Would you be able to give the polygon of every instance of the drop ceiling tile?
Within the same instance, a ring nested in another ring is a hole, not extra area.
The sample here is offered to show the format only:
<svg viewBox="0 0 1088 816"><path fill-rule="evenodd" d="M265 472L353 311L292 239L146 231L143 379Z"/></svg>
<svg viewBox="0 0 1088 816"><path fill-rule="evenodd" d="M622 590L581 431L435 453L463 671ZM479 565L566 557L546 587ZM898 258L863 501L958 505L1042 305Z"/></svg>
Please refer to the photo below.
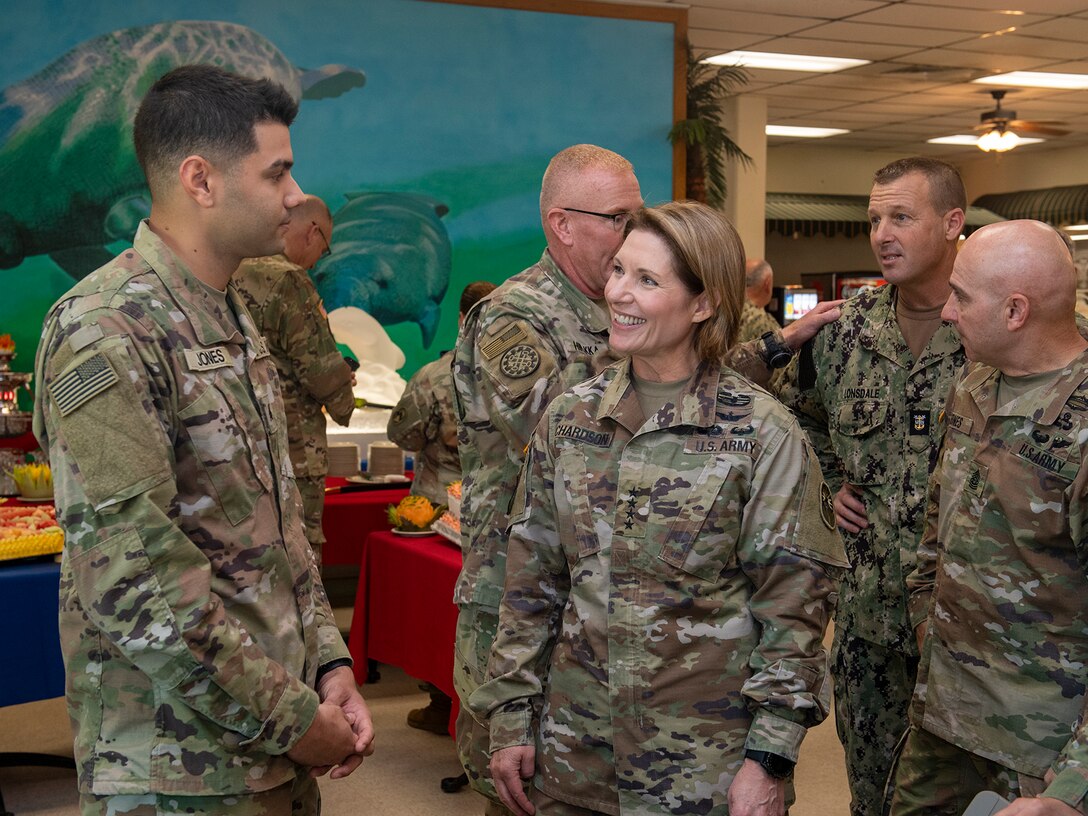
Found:
<svg viewBox="0 0 1088 816"><path fill-rule="evenodd" d="M779 53L794 53L818 56L835 56L874 61L898 59L916 52L920 48L910 45L892 45L869 42L847 42L832 40L811 36L809 31L801 34L767 40L758 50Z"/></svg>
<svg viewBox="0 0 1088 816"><path fill-rule="evenodd" d="M999 13L993 10L968 10L958 7L923 7L910 3L896 3L852 17L850 22L897 26L917 26L963 32L983 33L1003 30L1013 26L1021 27L1046 20L1046 15L1034 13L1014 16Z"/></svg>
<svg viewBox="0 0 1088 816"><path fill-rule="evenodd" d="M848 42L872 42L893 45L908 45L920 47L945 47L959 43L971 35L961 31L900 26L869 25L851 22L833 22L807 30L806 36Z"/></svg>
<svg viewBox="0 0 1088 816"><path fill-rule="evenodd" d="M693 7L689 14L689 25L695 27L732 32L784 35L811 28L825 23L821 20L798 17Z"/></svg>
<svg viewBox="0 0 1088 816"><path fill-rule="evenodd" d="M1063 17L1036 24L1023 26L1020 31L1023 35L1035 37L1043 37L1083 43L1088 41L1088 18L1077 18Z"/></svg>
<svg viewBox="0 0 1088 816"><path fill-rule="evenodd" d="M982 69L989 73L1006 72L1024 70L1037 70L1041 67L1051 65L1055 58L1047 55L1039 56L1024 56L1002 53L987 53L983 50L963 50L961 45L954 49L935 49L916 52L911 59L919 64L928 64Z"/></svg>
<svg viewBox="0 0 1088 816"><path fill-rule="evenodd" d="M1082 44L1059 40L1032 37L1017 33L1001 37L979 38L958 43L955 48L962 50L1009 55L1045 58L1054 61L1083 58L1087 48Z"/></svg>

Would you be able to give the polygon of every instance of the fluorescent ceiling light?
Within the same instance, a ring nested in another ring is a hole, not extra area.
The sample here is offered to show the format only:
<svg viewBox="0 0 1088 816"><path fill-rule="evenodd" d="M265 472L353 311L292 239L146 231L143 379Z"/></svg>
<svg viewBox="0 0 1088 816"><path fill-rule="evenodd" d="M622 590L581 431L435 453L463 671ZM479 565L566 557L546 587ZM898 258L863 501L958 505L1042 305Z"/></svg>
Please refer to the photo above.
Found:
<svg viewBox="0 0 1088 816"><path fill-rule="evenodd" d="M981 137L972 135L959 134L945 137L939 137L927 140L927 143L936 144L958 145L969 146L977 146ZM1042 142L1046 140L1030 137L1019 137L1017 146Z"/></svg>
<svg viewBox="0 0 1088 816"><path fill-rule="evenodd" d="M801 138L824 138L850 132L849 130L829 128L771 125L765 125L765 132L766 136L777 136Z"/></svg>
<svg viewBox="0 0 1088 816"><path fill-rule="evenodd" d="M972 146L976 146L978 141L978 136L960 134L956 135L928 139L926 143L937 144L957 145Z"/></svg>
<svg viewBox="0 0 1088 816"><path fill-rule="evenodd" d="M1082 90L1088 89L1088 75L1079 74L1036 72L1018 71L985 77L973 80L974 83L994 85Z"/></svg>
<svg viewBox="0 0 1088 816"><path fill-rule="evenodd" d="M1088 234L1078 234L1069 236L1072 241L1088 240Z"/></svg>
<svg viewBox="0 0 1088 816"><path fill-rule="evenodd" d="M868 60L851 59L764 52L740 51L733 51L707 58L702 62L718 65L742 65L748 68L822 73L833 72L868 64Z"/></svg>
<svg viewBox="0 0 1088 816"><path fill-rule="evenodd" d="M1076 224L1078 225L1073 225L1062 227L1063 230L1072 232L1077 231L1088 231L1088 224Z"/></svg>

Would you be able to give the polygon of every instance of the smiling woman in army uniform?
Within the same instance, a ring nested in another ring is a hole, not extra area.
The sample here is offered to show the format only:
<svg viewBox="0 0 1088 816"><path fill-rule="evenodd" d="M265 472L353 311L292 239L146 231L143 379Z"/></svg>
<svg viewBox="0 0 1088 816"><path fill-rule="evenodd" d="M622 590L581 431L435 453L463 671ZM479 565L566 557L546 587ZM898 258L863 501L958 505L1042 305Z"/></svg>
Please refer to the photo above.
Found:
<svg viewBox="0 0 1088 816"><path fill-rule="evenodd" d="M702 205L683 201L636 213L604 293L611 313L610 344L622 360L554 400L538 428L529 449L509 538L506 585L488 679L469 700L476 715L490 718L492 773L505 804L518 814L656 813L782 814L793 795L789 780L805 730L823 720L829 704L822 639L845 558L816 458L795 421L769 394L719 363L734 337L744 293L744 253L736 232L720 214ZM528 793L520 780L533 777Z"/></svg>

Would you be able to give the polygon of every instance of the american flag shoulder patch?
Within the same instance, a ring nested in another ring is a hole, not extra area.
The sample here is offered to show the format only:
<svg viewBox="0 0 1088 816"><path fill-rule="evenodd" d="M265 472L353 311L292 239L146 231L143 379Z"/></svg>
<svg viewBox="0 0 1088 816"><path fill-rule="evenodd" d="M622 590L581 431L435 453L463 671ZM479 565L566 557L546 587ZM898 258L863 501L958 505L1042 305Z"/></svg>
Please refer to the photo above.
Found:
<svg viewBox="0 0 1088 816"><path fill-rule="evenodd" d="M111 387L119 381L119 377L104 354L97 353L60 377L50 385L49 389L61 416L66 416Z"/></svg>

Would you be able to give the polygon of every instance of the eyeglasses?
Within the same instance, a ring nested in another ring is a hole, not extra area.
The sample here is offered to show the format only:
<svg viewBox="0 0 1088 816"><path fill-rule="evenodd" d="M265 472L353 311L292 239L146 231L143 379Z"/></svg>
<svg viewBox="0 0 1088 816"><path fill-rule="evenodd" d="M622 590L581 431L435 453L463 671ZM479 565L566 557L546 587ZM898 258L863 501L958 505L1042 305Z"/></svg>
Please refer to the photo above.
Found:
<svg viewBox="0 0 1088 816"><path fill-rule="evenodd" d="M608 220L615 231L622 231L630 220L632 216L630 212L611 213L603 213L574 208L562 207L563 211L574 212L589 215Z"/></svg>
<svg viewBox="0 0 1088 816"><path fill-rule="evenodd" d="M316 221L312 221L312 225L316 228L319 234L322 238L325 245L325 248L319 257L319 259L329 256L331 253L331 247L328 239L321 228Z"/></svg>

